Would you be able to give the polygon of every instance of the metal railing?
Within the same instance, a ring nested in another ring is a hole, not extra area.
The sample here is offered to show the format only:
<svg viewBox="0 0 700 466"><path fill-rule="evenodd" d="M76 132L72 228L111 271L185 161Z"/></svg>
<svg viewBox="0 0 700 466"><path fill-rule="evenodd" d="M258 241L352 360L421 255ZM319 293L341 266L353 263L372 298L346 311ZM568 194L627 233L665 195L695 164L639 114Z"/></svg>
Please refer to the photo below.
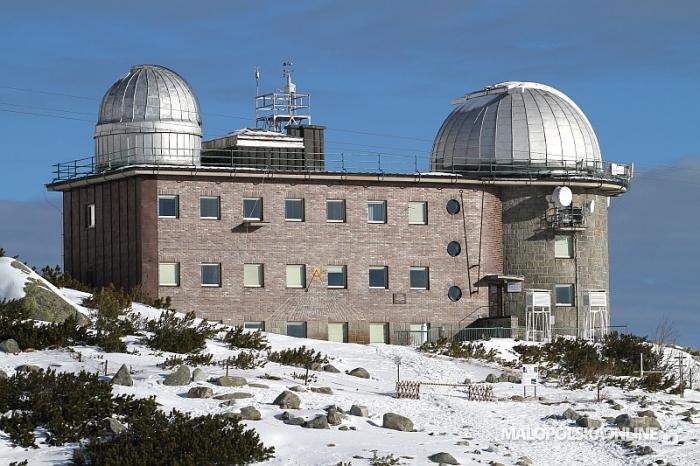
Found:
<svg viewBox="0 0 700 466"><path fill-rule="evenodd" d="M442 338L448 338L454 341L462 342L493 338L511 338L513 329L501 327L470 328L434 327L436 328L429 328L426 333L420 330L398 330L394 331L394 335L393 344L405 346L419 346L424 342L433 343Z"/></svg>
<svg viewBox="0 0 700 466"><path fill-rule="evenodd" d="M581 337L586 329L583 327L552 327L552 336L560 336ZM627 325L617 325L615 326L608 326L608 331L611 332L615 331L621 334L625 334L629 333Z"/></svg>

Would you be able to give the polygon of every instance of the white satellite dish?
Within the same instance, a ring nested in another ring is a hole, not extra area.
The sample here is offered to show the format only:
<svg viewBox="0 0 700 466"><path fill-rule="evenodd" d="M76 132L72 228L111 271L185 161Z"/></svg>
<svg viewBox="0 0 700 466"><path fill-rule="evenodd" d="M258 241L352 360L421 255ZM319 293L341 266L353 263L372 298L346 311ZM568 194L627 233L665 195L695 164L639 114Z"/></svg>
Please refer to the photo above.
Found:
<svg viewBox="0 0 700 466"><path fill-rule="evenodd" d="M559 186L554 189L552 196L553 201L557 207L566 207L570 206L573 199L573 195L571 189L565 186Z"/></svg>

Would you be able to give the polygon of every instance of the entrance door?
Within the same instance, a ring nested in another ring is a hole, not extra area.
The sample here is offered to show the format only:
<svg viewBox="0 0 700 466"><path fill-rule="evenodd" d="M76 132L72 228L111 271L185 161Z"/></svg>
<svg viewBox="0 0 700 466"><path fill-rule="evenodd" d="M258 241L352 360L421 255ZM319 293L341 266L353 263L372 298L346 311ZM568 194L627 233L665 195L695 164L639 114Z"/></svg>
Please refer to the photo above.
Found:
<svg viewBox="0 0 700 466"><path fill-rule="evenodd" d="M504 317L503 292L503 285L499 284L489 284L489 317Z"/></svg>
<svg viewBox="0 0 700 466"><path fill-rule="evenodd" d="M348 340L347 323L328 323L328 340L335 342L346 343Z"/></svg>
<svg viewBox="0 0 700 466"><path fill-rule="evenodd" d="M370 344L381 343L388 343L388 323L370 323Z"/></svg>

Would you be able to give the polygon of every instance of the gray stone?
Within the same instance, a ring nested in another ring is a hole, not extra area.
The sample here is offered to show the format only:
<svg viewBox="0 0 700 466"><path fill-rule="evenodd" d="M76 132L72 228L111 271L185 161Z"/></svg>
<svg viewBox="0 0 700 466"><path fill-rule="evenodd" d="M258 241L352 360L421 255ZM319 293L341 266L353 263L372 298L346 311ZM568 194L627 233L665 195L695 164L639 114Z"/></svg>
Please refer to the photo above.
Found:
<svg viewBox="0 0 700 466"><path fill-rule="evenodd" d="M258 383L249 383L248 386L254 388L264 389L268 389L271 388L267 385Z"/></svg>
<svg viewBox="0 0 700 466"><path fill-rule="evenodd" d="M348 372L348 374L352 376L367 379L371 378L370 377L370 375L366 369L359 367Z"/></svg>
<svg viewBox="0 0 700 466"><path fill-rule="evenodd" d="M213 394L213 391L211 387L205 387L200 386L196 387L191 387L187 394L187 398L211 398Z"/></svg>
<svg viewBox="0 0 700 466"><path fill-rule="evenodd" d="M299 409L301 404L301 399L294 393L288 390L284 390L272 403L281 407L279 408L286 409Z"/></svg>
<svg viewBox="0 0 700 466"><path fill-rule="evenodd" d="M533 466L533 464L532 460L528 457L527 456L523 456L522 458L521 456L516 464L516 465L521 466Z"/></svg>
<svg viewBox="0 0 700 466"><path fill-rule="evenodd" d="M627 430L632 431L639 430L656 429L661 430L662 426L656 418L650 417L632 417L627 414L623 414L616 417L614 422L620 430Z"/></svg>
<svg viewBox="0 0 700 466"><path fill-rule="evenodd" d="M526 399L521 395L512 395L510 398L513 401L522 402Z"/></svg>
<svg viewBox="0 0 700 466"><path fill-rule="evenodd" d="M505 373L503 373L498 377L497 381L500 382L516 383L519 384L521 383L521 379L513 375Z"/></svg>
<svg viewBox="0 0 700 466"><path fill-rule="evenodd" d="M412 432L414 429L413 422L409 418L393 413L385 413L383 416L383 427L385 428L402 431L408 432Z"/></svg>
<svg viewBox="0 0 700 466"><path fill-rule="evenodd" d="M612 407L613 410L621 411L624 407L622 405L618 404L614 404Z"/></svg>
<svg viewBox="0 0 700 466"><path fill-rule="evenodd" d="M490 383L496 383L499 381L495 374L491 373L490 374L489 373L485 379L485 382Z"/></svg>
<svg viewBox="0 0 700 466"><path fill-rule="evenodd" d="M491 444L485 450L486 452L495 453L497 454L500 453L500 449L495 445Z"/></svg>
<svg viewBox="0 0 700 466"><path fill-rule="evenodd" d="M592 419L586 416L580 418L576 421L577 425L578 425L584 428L593 429L598 429L602 427L602 420Z"/></svg>
<svg viewBox="0 0 700 466"><path fill-rule="evenodd" d="M327 415L327 420L330 425L334 426L341 425L342 421L346 416L342 410L335 406L332 406L326 409Z"/></svg>
<svg viewBox="0 0 700 466"><path fill-rule="evenodd" d="M41 367L37 365L28 364L24 364L19 366L18 366L14 369L18 372L39 372L43 369Z"/></svg>
<svg viewBox="0 0 700 466"><path fill-rule="evenodd" d="M7 339L7 340L0 342L0 351L7 353L13 354L17 354L21 352L18 343L13 339Z"/></svg>
<svg viewBox="0 0 700 466"><path fill-rule="evenodd" d="M133 386L134 382L129 369L127 365L123 364L111 380L112 385Z"/></svg>
<svg viewBox="0 0 700 466"><path fill-rule="evenodd" d="M468 385L472 383L471 379L469 378L465 378L463 382L462 382L463 384Z"/></svg>
<svg viewBox="0 0 700 466"><path fill-rule="evenodd" d="M340 369L339 371L337 368L330 364L327 364L323 366L322 370L326 372L333 373L340 373Z"/></svg>
<svg viewBox="0 0 700 466"><path fill-rule="evenodd" d="M215 396L215 399L230 400L236 400L253 398L254 395L250 393L242 392L235 392L231 393L223 394Z"/></svg>
<svg viewBox="0 0 700 466"><path fill-rule="evenodd" d="M79 327L90 327L92 324L92 320L81 312L76 312L75 319L76 317L76 325Z"/></svg>
<svg viewBox="0 0 700 466"><path fill-rule="evenodd" d="M294 418L288 420L290 421L287 422L289 425L302 426L306 424L306 421L301 417L296 417Z"/></svg>
<svg viewBox="0 0 700 466"><path fill-rule="evenodd" d="M637 413L638 417L648 417L657 418L656 414L653 411L649 410L643 410L645 411L640 411Z"/></svg>
<svg viewBox="0 0 700 466"><path fill-rule="evenodd" d="M181 365L176 371L172 373L164 380L163 384L169 386L176 386L187 385L190 383L191 377L190 368L185 365Z"/></svg>
<svg viewBox="0 0 700 466"><path fill-rule="evenodd" d="M562 415L563 418L569 420L576 422L580 417L581 419L581 415L577 412L571 408L568 408Z"/></svg>
<svg viewBox="0 0 700 466"><path fill-rule="evenodd" d="M687 417L685 417L681 419L682 421L687 422L692 424L694 423L692 418L689 416Z"/></svg>
<svg viewBox="0 0 700 466"><path fill-rule="evenodd" d="M652 455L656 453L650 446L639 446L636 451L638 455Z"/></svg>
<svg viewBox="0 0 700 466"><path fill-rule="evenodd" d="M332 389L329 387L313 387L310 389L312 392L325 394L332 395L333 393Z"/></svg>
<svg viewBox="0 0 700 466"><path fill-rule="evenodd" d="M300 392L302 393L307 391L306 387L298 385L290 387L289 386L289 390L296 392Z"/></svg>
<svg viewBox="0 0 700 466"><path fill-rule="evenodd" d="M441 452L428 456L428 459L433 462L438 463L452 465L457 465L461 464L450 454L445 452Z"/></svg>
<svg viewBox="0 0 700 466"><path fill-rule="evenodd" d="M351 409L350 410L350 414L354 416L365 417L369 417L369 411L367 407L366 406L358 405L352 405Z"/></svg>
<svg viewBox="0 0 700 466"><path fill-rule="evenodd" d="M245 420L257 421L262 419L261 413L253 406L248 406L241 408L240 419Z"/></svg>
<svg viewBox="0 0 700 466"><path fill-rule="evenodd" d="M195 382L201 382L206 381L206 375L204 372L201 368L195 368L192 374L192 381Z"/></svg>
<svg viewBox="0 0 700 466"><path fill-rule="evenodd" d="M6 373L2 370L0 370L0 379L7 379L9 378L7 374L8 373Z"/></svg>
<svg viewBox="0 0 700 466"><path fill-rule="evenodd" d="M284 421L286 421L292 418L293 417L288 411L284 411L280 416L280 419Z"/></svg>
<svg viewBox="0 0 700 466"><path fill-rule="evenodd" d="M341 431L347 431L349 430L348 426L342 425L338 427L338 430Z"/></svg>
<svg viewBox="0 0 700 466"><path fill-rule="evenodd" d="M107 432L111 434L119 434L125 431L126 427L117 420L112 418L107 418L103 420L103 424Z"/></svg>
<svg viewBox="0 0 700 466"><path fill-rule="evenodd" d="M243 386L247 384L247 380L243 377L231 376L220 376L216 381L219 386Z"/></svg>
<svg viewBox="0 0 700 466"><path fill-rule="evenodd" d="M304 427L314 429L330 429L327 417L324 415L319 415L314 419L309 421L304 424Z"/></svg>
<svg viewBox="0 0 700 466"><path fill-rule="evenodd" d="M219 405L225 407L230 407L235 405L236 404L236 400L226 400Z"/></svg>

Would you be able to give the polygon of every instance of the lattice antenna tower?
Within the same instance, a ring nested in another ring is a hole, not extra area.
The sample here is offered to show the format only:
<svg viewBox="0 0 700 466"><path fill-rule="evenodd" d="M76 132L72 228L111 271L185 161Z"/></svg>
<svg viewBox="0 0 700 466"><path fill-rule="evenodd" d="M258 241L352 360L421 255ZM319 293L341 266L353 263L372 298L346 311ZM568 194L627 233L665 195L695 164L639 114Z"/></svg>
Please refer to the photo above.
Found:
<svg viewBox="0 0 700 466"><path fill-rule="evenodd" d="M282 76L285 80L285 87L266 94L260 94L258 84L260 75L258 67L255 67L256 91L255 109L256 117L256 127L275 132L283 132L287 125L311 124L310 107L310 94L304 94L296 92L296 85L292 82L291 75L293 71L291 62L283 62Z"/></svg>

